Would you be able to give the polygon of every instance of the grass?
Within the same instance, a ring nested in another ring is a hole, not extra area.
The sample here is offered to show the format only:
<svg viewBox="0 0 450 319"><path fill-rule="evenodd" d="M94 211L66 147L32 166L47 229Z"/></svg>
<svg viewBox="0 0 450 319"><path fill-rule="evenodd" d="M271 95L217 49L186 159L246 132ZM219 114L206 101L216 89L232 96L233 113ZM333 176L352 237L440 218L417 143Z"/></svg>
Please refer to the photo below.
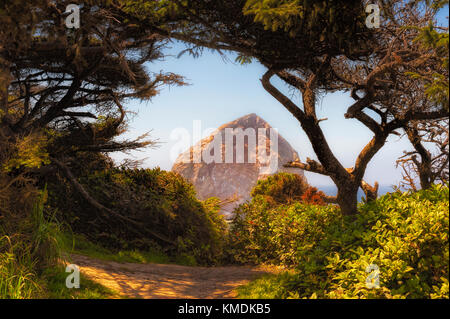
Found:
<svg viewBox="0 0 450 319"><path fill-rule="evenodd" d="M0 253L0 299L18 299L31 298L37 295L39 291L39 286L37 282L37 277L33 271L34 264L27 254L18 259L14 251L18 247L12 245L9 237L4 236L0 238L0 248L6 251Z"/></svg>
<svg viewBox="0 0 450 319"><path fill-rule="evenodd" d="M42 276L42 281L44 282L45 290L43 294L43 298L56 299L116 299L125 298L118 293L93 281L81 274L80 275L80 288L67 288L65 284L66 278L68 274L62 266L47 269Z"/></svg>
<svg viewBox="0 0 450 319"><path fill-rule="evenodd" d="M15 251L18 247L13 247L16 248L0 254L0 299L29 299L33 298L68 299L99 299L122 298L119 294L87 278L81 274L80 279L80 288L74 289L70 289L66 287L66 279L68 275L65 271L64 266L60 263L55 266L46 267L39 275L35 270L35 264L29 256L25 255L21 257ZM2 240L4 245L9 238L5 236Z"/></svg>
<svg viewBox="0 0 450 319"><path fill-rule="evenodd" d="M65 272L65 268L61 260L62 252L67 252L68 242L67 237L62 231L61 225L54 219L54 215L45 217L44 206L47 194L45 189L38 198L31 212L30 216L19 223L15 234L10 236L4 235L5 231L0 228L0 299L29 299L33 298L70 299L87 299L120 298L119 294L81 275L80 280L80 288L70 289L66 287L66 279L69 274ZM87 245L86 241L80 243Z"/></svg>
<svg viewBox="0 0 450 319"><path fill-rule="evenodd" d="M287 292L289 292L291 286L298 282L298 277L294 273L290 272L285 272L278 274L271 274L265 275L248 283L237 288L237 297L240 299L284 299L288 298L298 299L298 296L291 293L287 295Z"/></svg>
<svg viewBox="0 0 450 319"><path fill-rule="evenodd" d="M136 250L126 250L114 251L91 242L81 235L77 234L72 235L72 234L65 233L63 236L63 242L64 250L68 253L78 254L102 260L119 262L124 263L143 263L174 264L190 266L195 266L196 264L195 260L190 256L184 256L170 257L162 252L155 250L142 251Z"/></svg>

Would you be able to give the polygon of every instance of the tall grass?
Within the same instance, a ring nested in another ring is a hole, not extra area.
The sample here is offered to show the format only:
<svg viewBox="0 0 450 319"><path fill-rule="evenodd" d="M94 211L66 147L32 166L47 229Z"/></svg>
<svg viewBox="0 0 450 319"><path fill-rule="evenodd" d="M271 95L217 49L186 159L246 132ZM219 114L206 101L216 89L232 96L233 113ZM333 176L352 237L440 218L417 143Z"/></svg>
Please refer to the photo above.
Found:
<svg viewBox="0 0 450 319"><path fill-rule="evenodd" d="M9 236L2 236L0 240L0 299L15 299L32 298L39 292L40 287L37 281L37 277L34 271L35 264L29 255L17 254L17 251L23 251L23 247L19 247L20 242L14 244Z"/></svg>
<svg viewBox="0 0 450 319"><path fill-rule="evenodd" d="M57 264L62 254L63 242L62 234L63 232L61 224L55 219L55 213L49 214L45 214L45 208L44 206L47 200L47 191L45 186L45 188L35 205L31 214L28 227L32 230L31 245L31 255L38 263L37 265L39 270Z"/></svg>
<svg viewBox="0 0 450 319"><path fill-rule="evenodd" d="M31 298L39 296L44 291L41 283L38 276L47 268L56 266L61 255L61 248L60 241L61 227L54 218L54 215L46 216L45 211L45 204L47 197L47 192L45 188L38 197L34 206L30 214L14 227L8 227L8 229L15 229L14 234L4 234L5 231L0 231L0 298L13 299Z"/></svg>

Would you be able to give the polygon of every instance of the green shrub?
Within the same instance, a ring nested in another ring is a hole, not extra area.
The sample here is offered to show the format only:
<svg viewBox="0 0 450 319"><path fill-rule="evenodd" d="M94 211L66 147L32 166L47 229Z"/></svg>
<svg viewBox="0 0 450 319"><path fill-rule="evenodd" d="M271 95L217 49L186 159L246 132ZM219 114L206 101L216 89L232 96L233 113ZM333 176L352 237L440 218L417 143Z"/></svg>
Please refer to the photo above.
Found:
<svg viewBox="0 0 450 319"><path fill-rule="evenodd" d="M286 206L270 207L264 198L256 196L252 201L240 207L230 233L235 261L256 263L263 262L284 264L295 268L296 273L282 280L276 276L257 281L242 290L241 297L255 297L274 296L281 298L448 298L449 258L449 186L436 185L431 190L423 190L416 193L398 193L388 194L375 201L361 205L357 216L343 216L335 206L315 206L296 203ZM376 265L379 269L379 288L368 289L366 283L369 273L365 271L369 265ZM276 283L284 287L271 294L269 290Z"/></svg>
<svg viewBox="0 0 450 319"><path fill-rule="evenodd" d="M218 262L222 255L225 232L225 222L210 203L203 203L197 199L193 186L176 174L158 169L129 169L112 167L102 170L98 170L79 177L79 181L96 200L106 207L136 221L159 236L168 239L171 243L159 241L157 237L143 236L136 232L136 226L124 223L113 216L105 218L80 196L69 183L61 179L49 184L49 194L51 206L58 209L59 217L71 226L74 233L85 235L88 240L114 250L159 250L170 256L183 256L183 258L193 260L200 264L210 264Z"/></svg>
<svg viewBox="0 0 450 319"><path fill-rule="evenodd" d="M304 177L297 174L281 172L267 177L258 181L256 186L252 189L251 196L254 197L260 195L269 197L275 204L285 204L300 200L302 196L309 187L308 183Z"/></svg>
<svg viewBox="0 0 450 319"><path fill-rule="evenodd" d="M300 255L306 254L312 248L314 243L325 237L330 229L324 229L324 225L332 225L342 218L337 208L333 206L317 206L299 203L277 206L273 207L264 196L258 195L250 202L242 205L235 210L235 215L230 232L230 243L234 258L239 262L284 264L283 265L296 265Z"/></svg>

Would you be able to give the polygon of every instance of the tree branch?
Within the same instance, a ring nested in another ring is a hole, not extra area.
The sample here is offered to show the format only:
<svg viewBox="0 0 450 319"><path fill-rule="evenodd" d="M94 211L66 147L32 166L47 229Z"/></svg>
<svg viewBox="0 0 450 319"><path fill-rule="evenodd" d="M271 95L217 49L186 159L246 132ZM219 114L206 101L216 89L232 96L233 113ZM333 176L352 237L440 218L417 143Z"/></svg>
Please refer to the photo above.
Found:
<svg viewBox="0 0 450 319"><path fill-rule="evenodd" d="M378 196L378 192L379 186L378 182L375 182L374 186L369 185L368 183L363 180L361 180L361 187L365 194L367 203L368 202L371 201L376 200Z"/></svg>
<svg viewBox="0 0 450 319"><path fill-rule="evenodd" d="M329 176L329 174L321 164L316 161L309 158L306 159L307 163L303 163L299 161L294 161L286 164L282 166L286 167L299 168L304 170L307 171L317 173L322 175Z"/></svg>
<svg viewBox="0 0 450 319"><path fill-rule="evenodd" d="M292 115L298 119L305 119L305 113L299 108L288 98L284 95L276 88L271 84L270 80L275 73L273 70L269 69L263 76L261 80L264 89L268 92L284 106L285 106Z"/></svg>

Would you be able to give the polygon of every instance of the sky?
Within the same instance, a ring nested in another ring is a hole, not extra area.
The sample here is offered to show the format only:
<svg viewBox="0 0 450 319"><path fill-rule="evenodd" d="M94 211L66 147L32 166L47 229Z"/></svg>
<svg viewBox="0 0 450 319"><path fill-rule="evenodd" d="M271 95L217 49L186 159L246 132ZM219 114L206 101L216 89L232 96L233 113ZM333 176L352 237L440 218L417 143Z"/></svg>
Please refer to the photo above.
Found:
<svg viewBox="0 0 450 319"><path fill-rule="evenodd" d="M184 76L189 85L181 87L165 87L150 102L129 101L127 108L136 114L129 117L129 131L122 137L135 138L151 130L151 138L159 141L159 148L136 151L129 154L117 153L112 156L118 163L125 158L144 159L142 166L148 168L159 167L165 170L170 170L173 164L170 153L177 140L171 140L170 135L176 128L184 128L193 133L193 121L201 120L202 129L215 128L250 113L255 113L265 120L283 136L298 153L302 162L308 157L316 159L310 143L297 120L278 102L263 89L260 80L265 71L264 67L257 62L244 66L234 62L235 55L227 54L225 58L216 53L205 51L201 57L195 58L187 54L177 58L178 53L185 47L179 43L174 43L166 51L167 55L164 60L146 64L149 72L172 72ZM353 100L348 93L337 92L323 96L319 102L317 108L319 118L329 118L320 124L332 150L344 166L352 167L359 153L372 137L371 132L356 120L344 118L344 113ZM403 151L412 149L407 139L392 135L384 146L368 165L364 179L371 184L376 181L385 186L397 185L401 179L401 170L394 164ZM318 186L332 185L331 178L305 171L306 177L311 185ZM273 79L273 84L286 94L293 94L279 79ZM292 98L297 104L301 106L300 95Z"/></svg>

